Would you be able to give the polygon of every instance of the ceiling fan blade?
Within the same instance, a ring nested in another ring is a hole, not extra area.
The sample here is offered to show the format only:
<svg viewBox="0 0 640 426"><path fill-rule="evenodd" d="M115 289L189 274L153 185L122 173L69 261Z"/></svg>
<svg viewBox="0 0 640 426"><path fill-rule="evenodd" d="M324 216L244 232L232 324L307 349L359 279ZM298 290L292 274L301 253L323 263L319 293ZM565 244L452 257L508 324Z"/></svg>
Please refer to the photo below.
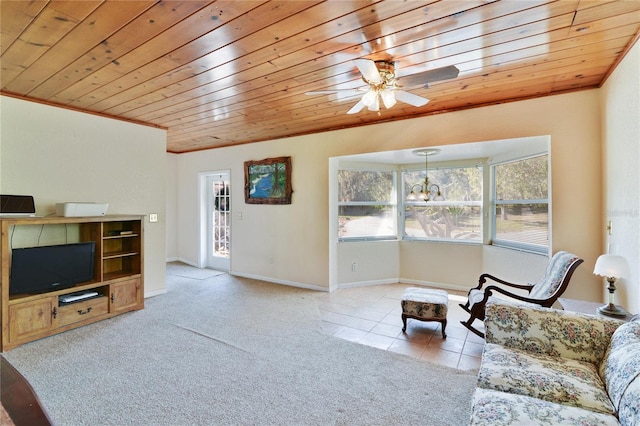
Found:
<svg viewBox="0 0 640 426"><path fill-rule="evenodd" d="M399 78L399 81L403 87L410 87L425 86L432 82L456 78L459 74L459 69L455 66L449 66L440 68L409 75Z"/></svg>
<svg viewBox="0 0 640 426"><path fill-rule="evenodd" d="M420 107L426 105L429 101L429 99L401 90L394 90L396 100L398 100L413 106Z"/></svg>
<svg viewBox="0 0 640 426"><path fill-rule="evenodd" d="M348 114L354 114L359 112L366 106L362 100L361 100L353 106L347 113Z"/></svg>
<svg viewBox="0 0 640 426"><path fill-rule="evenodd" d="M373 83L378 84L382 82L378 69L374 61L367 59L355 59L353 62L357 67L364 78L369 82Z"/></svg>

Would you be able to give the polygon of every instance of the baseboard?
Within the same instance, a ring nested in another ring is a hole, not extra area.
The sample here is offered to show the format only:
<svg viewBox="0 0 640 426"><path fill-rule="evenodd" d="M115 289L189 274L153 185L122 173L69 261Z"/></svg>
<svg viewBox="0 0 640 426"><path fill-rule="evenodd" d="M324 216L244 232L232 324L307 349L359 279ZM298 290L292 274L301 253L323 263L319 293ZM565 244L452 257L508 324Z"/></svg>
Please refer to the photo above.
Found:
<svg viewBox="0 0 640 426"><path fill-rule="evenodd" d="M282 285L319 291L328 292L330 288L307 284L290 281L286 280L281 280L268 277L250 274L240 273L241 272L230 271L229 274L235 276L258 280Z"/></svg>
<svg viewBox="0 0 640 426"><path fill-rule="evenodd" d="M390 284L395 284L399 283L408 284L419 286L432 287L450 290L461 291L468 291L470 287L465 287L453 284L411 279L397 278L391 278L392 279L362 281L337 284L338 289L362 287L379 285Z"/></svg>
<svg viewBox="0 0 640 426"><path fill-rule="evenodd" d="M168 293L166 288L164 289L149 292L145 292L144 297L145 299L148 298L164 294Z"/></svg>
<svg viewBox="0 0 640 426"><path fill-rule="evenodd" d="M197 268L201 268L201 266L196 263L184 258L179 257L175 260L177 261Z"/></svg>
<svg viewBox="0 0 640 426"><path fill-rule="evenodd" d="M347 288L351 288L371 286L381 285L388 284L395 284L401 282L396 278L392 279L374 280L343 283L338 284L337 288L340 289Z"/></svg>
<svg viewBox="0 0 640 426"><path fill-rule="evenodd" d="M467 292L473 285L467 286L463 286L447 283L436 282L421 280L403 279L401 278L398 282L420 286L433 287L451 290Z"/></svg>

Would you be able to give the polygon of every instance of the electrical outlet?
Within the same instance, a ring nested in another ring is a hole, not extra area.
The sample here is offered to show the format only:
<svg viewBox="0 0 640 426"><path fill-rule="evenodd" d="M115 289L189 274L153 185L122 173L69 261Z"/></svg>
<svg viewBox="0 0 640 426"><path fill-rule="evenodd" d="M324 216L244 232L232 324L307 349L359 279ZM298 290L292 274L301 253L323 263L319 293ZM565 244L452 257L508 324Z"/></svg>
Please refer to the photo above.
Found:
<svg viewBox="0 0 640 426"><path fill-rule="evenodd" d="M358 267L357 263L355 262L353 262L352 265L352 272L356 272Z"/></svg>
<svg viewBox="0 0 640 426"><path fill-rule="evenodd" d="M158 220L158 214L151 213L150 215L149 213L149 221L152 222L157 222Z"/></svg>

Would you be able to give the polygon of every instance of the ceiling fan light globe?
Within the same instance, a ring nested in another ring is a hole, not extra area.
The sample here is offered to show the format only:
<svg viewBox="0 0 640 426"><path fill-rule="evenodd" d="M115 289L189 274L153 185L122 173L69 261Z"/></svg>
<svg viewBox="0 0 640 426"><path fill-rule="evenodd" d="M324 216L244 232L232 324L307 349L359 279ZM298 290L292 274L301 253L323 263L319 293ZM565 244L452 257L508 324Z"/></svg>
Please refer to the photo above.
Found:
<svg viewBox="0 0 640 426"><path fill-rule="evenodd" d="M387 109L389 109L395 105L397 101L396 100L394 92L391 90L383 90L380 94L381 97L384 104Z"/></svg>
<svg viewBox="0 0 640 426"><path fill-rule="evenodd" d="M379 98L376 94L376 96L373 103L369 106L368 107L369 111L373 111L375 112L379 111L380 107Z"/></svg>
<svg viewBox="0 0 640 426"><path fill-rule="evenodd" d="M376 102L377 98L377 94L376 92L372 90L368 90L363 96L362 98L362 102L368 107L370 107Z"/></svg>

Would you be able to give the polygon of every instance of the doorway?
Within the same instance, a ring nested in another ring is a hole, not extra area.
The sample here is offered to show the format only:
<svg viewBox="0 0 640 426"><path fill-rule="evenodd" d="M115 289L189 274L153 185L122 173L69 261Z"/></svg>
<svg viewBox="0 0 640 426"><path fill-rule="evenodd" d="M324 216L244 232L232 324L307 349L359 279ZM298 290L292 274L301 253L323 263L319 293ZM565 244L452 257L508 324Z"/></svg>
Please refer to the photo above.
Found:
<svg viewBox="0 0 640 426"><path fill-rule="evenodd" d="M231 204L230 195L230 190L229 171L224 171L220 172L213 172L206 175L206 182L205 186L206 190L206 240L207 254L205 258L205 263L206 267L223 271L229 271L230 267L230 242L231 238L230 229L230 208Z"/></svg>

